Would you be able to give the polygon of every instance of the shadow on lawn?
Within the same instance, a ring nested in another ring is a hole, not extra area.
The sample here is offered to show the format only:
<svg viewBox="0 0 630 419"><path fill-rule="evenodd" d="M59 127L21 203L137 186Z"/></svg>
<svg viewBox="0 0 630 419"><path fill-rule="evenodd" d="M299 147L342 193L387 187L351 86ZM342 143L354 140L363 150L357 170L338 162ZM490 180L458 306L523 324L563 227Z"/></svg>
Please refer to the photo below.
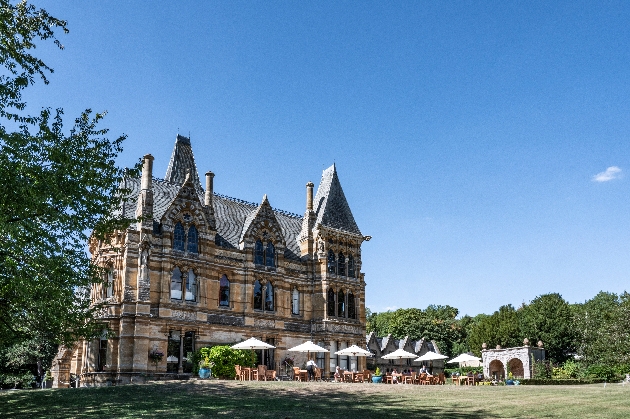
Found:
<svg viewBox="0 0 630 419"><path fill-rule="evenodd" d="M478 419L498 417L485 410L475 409L465 406L436 406L436 396L427 397L421 392L400 394L364 391L358 392L348 388L289 386L278 385L260 386L225 384L218 382L200 384L185 383L57 390L26 391L0 395L0 404L5 406L2 413L4 417L61 417L65 418L100 417L118 417L195 418L224 416L232 418L277 418L298 419L339 417L350 418L374 418L393 417Z"/></svg>

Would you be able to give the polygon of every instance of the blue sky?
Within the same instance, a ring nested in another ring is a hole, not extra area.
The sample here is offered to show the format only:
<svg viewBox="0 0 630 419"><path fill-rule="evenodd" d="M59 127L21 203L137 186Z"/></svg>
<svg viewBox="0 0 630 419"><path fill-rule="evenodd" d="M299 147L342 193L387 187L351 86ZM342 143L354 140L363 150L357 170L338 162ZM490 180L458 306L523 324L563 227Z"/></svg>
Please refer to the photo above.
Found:
<svg viewBox="0 0 630 419"><path fill-rule="evenodd" d="M215 171L215 191L258 203L265 193L274 207L303 214L306 181L318 183L323 169L335 161L344 190L362 233L374 237L362 247L368 305L374 311L445 303L459 308L461 314L491 313L504 303L519 305L543 293L558 292L571 302L585 301L601 290L623 292L630 282L630 199L627 173L630 169L630 2L322 2L209 2L40 1L35 4L68 21L69 35L60 35L65 51L41 44L36 53L55 69L48 86L39 83L26 94L31 112L43 106L64 108L68 124L83 108L109 112L103 124L113 135L129 135L120 164L133 165L145 152L155 155L154 175L163 177L177 132L191 136L199 171Z"/></svg>

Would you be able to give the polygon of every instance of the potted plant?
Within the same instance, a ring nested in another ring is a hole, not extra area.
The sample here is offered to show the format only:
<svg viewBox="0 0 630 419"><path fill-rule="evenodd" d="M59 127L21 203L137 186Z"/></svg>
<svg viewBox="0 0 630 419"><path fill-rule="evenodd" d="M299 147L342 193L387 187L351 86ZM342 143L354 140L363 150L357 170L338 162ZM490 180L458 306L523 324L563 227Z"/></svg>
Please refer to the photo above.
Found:
<svg viewBox="0 0 630 419"><path fill-rule="evenodd" d="M375 371L375 373L372 377L372 382L375 383L380 383L382 382L382 378L381 371L379 367L377 367Z"/></svg>
<svg viewBox="0 0 630 419"><path fill-rule="evenodd" d="M199 366L199 370L198 374L200 378L205 379L210 378L212 374L212 368L214 367L214 363L210 361L206 356L205 358L204 358L200 361Z"/></svg>
<svg viewBox="0 0 630 419"><path fill-rule="evenodd" d="M164 355L164 353L160 351L156 348L154 348L149 354L149 360L154 363L156 370L158 365L162 359Z"/></svg>
<svg viewBox="0 0 630 419"><path fill-rule="evenodd" d="M509 372L508 374L508 378L505 382L506 385L514 385L514 382L513 377L514 379L512 372Z"/></svg>

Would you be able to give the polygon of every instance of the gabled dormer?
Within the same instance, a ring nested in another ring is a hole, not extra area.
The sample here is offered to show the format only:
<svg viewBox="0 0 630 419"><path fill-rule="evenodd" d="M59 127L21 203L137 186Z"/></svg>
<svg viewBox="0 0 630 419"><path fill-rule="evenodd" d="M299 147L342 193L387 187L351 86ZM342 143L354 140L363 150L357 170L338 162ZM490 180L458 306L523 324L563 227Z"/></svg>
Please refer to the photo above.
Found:
<svg viewBox="0 0 630 419"><path fill-rule="evenodd" d="M239 241L239 246L242 250L249 249L253 251L253 259L255 265L271 267L276 268L278 255L282 255L286 246L282 229L270 204L265 194L260 205L248 215L245 220Z"/></svg>
<svg viewBox="0 0 630 419"><path fill-rule="evenodd" d="M176 140L164 180L177 185L182 185L185 181L188 173L190 173L191 181L194 186L195 190L202 194L203 190L199 178L192 149L190 138L182 136L178 134Z"/></svg>

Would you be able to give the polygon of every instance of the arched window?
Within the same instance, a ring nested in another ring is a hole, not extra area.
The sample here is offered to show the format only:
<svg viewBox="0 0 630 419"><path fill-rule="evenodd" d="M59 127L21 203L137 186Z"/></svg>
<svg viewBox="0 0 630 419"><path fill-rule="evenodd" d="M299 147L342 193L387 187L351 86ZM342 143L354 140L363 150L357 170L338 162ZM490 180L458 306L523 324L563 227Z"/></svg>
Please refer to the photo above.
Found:
<svg viewBox="0 0 630 419"><path fill-rule="evenodd" d="M191 253L198 253L198 232L195 226L191 225L188 231L187 244L187 251Z"/></svg>
<svg viewBox="0 0 630 419"><path fill-rule="evenodd" d="M103 298L111 298L113 295L113 285L114 287L113 278L113 270L109 269L106 272L106 276L103 292Z"/></svg>
<svg viewBox="0 0 630 419"><path fill-rule="evenodd" d="M334 316L336 315L335 310L335 293L333 289L329 288L327 295L327 312L328 316Z"/></svg>
<svg viewBox="0 0 630 419"><path fill-rule="evenodd" d="M346 269L345 262L345 258L343 254L343 253L340 252L338 255L338 275L343 276L345 276L345 267Z"/></svg>
<svg viewBox="0 0 630 419"><path fill-rule="evenodd" d="M254 309L261 310L263 309L263 304L262 287L259 281L257 279L254 284L254 296L253 294L254 302Z"/></svg>
<svg viewBox="0 0 630 419"><path fill-rule="evenodd" d="M182 299L182 275L180 269L177 267L175 267L172 273L171 284L171 299Z"/></svg>
<svg viewBox="0 0 630 419"><path fill-rule="evenodd" d="M264 253L262 241L258 240L255 242L254 257L254 263L257 265L263 265L264 261Z"/></svg>
<svg viewBox="0 0 630 419"><path fill-rule="evenodd" d="M342 290L339 290L337 297L337 316L340 317L345 317L345 296Z"/></svg>
<svg viewBox="0 0 630 419"><path fill-rule="evenodd" d="M173 241L173 249L175 250L184 251L184 229L181 223L179 221L175 226L174 230Z"/></svg>
<svg viewBox="0 0 630 419"><path fill-rule="evenodd" d="M265 265L271 267L275 267L275 249L273 244L270 240L267 244L266 249Z"/></svg>
<svg viewBox="0 0 630 419"><path fill-rule="evenodd" d="M336 261L334 252L331 250L329 250L328 255L327 264L327 268L329 273L336 273Z"/></svg>
<svg viewBox="0 0 630 419"><path fill-rule="evenodd" d="M226 275L222 275L221 279L220 280L219 301L219 305L222 306L229 307L229 302L230 284L228 279Z"/></svg>
<svg viewBox="0 0 630 419"><path fill-rule="evenodd" d="M347 266L348 273L348 277L355 278L355 270L354 259L352 254L351 253L348 257Z"/></svg>
<svg viewBox="0 0 630 419"><path fill-rule="evenodd" d="M348 318L355 319L356 317L355 302L355 298L352 292L351 291L348 295Z"/></svg>
<svg viewBox="0 0 630 419"><path fill-rule="evenodd" d="M187 280L186 281L185 300L190 301L196 301L196 276L191 268L188 272Z"/></svg>
<svg viewBox="0 0 630 419"><path fill-rule="evenodd" d="M271 282L268 282L266 286L265 306L265 310L268 311L274 311L274 292Z"/></svg>
<svg viewBox="0 0 630 419"><path fill-rule="evenodd" d="M292 305L292 314L294 314L299 315L300 311L299 310L299 293L297 289L298 288L294 288L292 295L292 301L291 299Z"/></svg>

